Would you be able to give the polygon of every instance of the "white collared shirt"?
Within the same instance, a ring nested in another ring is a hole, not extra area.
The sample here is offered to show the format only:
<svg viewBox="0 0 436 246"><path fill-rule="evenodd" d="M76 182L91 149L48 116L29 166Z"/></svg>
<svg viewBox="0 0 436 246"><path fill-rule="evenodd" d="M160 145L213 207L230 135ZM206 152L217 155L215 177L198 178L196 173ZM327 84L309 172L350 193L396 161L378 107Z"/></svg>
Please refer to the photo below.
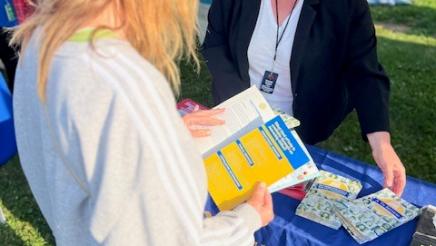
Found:
<svg viewBox="0 0 436 246"><path fill-rule="evenodd" d="M259 89L266 70L274 72L279 74L274 90L272 94L263 93L263 94L272 107L287 113L293 115L292 105L293 99L291 84L290 63L292 49L296 30L304 0L298 0L294 9L290 17L288 16L279 28L279 35L281 35L286 24L287 19L290 18L288 26L278 47L277 52L277 57L273 68L274 57L276 41L276 32L277 28L276 19L272 7L271 0L262 0L257 22L251 40L247 53L249 64L249 73L251 85L256 85Z"/></svg>

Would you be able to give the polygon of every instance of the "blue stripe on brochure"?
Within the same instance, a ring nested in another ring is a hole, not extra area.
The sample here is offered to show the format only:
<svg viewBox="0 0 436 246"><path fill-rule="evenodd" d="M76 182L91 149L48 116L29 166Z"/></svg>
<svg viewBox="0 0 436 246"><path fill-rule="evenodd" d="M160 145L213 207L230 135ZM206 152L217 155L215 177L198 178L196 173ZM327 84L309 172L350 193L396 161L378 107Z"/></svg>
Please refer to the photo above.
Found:
<svg viewBox="0 0 436 246"><path fill-rule="evenodd" d="M235 185L238 189L238 190L242 190L243 188L243 187L237 178L227 161L221 151L218 151L217 154L218 155L226 170L230 176Z"/></svg>

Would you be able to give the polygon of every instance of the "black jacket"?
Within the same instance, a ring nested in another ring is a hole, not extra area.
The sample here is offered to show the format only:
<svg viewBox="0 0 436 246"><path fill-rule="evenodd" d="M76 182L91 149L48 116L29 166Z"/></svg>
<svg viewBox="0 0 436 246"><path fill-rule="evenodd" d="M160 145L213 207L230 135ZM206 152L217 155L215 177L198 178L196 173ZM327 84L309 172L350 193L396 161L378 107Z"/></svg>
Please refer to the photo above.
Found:
<svg viewBox="0 0 436 246"><path fill-rule="evenodd" d="M297 26L291 58L290 68L292 81L292 92L294 97L293 108L294 116L301 121L302 125L296 129L305 143L314 144L328 138L352 109L356 109L359 119L363 136L374 131L389 131L389 118L388 107L390 83L377 59L375 29L371 18L367 0L304 0L301 15ZM248 46L257 21L261 0L213 0L208 19L209 24L202 50L203 55L213 78L212 87L215 104L223 101L249 87L250 83L248 71L249 67L247 55Z"/></svg>

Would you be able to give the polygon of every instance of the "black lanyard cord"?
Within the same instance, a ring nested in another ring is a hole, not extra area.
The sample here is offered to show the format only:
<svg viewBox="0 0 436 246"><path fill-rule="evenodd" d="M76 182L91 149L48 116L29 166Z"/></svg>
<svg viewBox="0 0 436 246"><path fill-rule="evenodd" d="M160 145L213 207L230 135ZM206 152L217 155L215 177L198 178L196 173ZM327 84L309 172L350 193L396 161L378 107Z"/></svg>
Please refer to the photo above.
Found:
<svg viewBox="0 0 436 246"><path fill-rule="evenodd" d="M295 1L293 5L290 13L284 28L279 39L279 19L278 4L278 0L275 0L276 6L276 19L277 23L276 36L276 43L275 48L274 61L276 61L278 47L282 39L290 21L291 17L298 0Z"/></svg>

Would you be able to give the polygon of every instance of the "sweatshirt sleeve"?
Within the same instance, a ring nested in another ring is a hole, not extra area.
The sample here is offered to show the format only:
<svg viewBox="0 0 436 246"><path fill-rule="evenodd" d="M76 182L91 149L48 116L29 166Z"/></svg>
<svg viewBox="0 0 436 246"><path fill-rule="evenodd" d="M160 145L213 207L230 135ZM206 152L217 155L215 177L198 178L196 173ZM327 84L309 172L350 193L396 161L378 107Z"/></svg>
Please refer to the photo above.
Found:
<svg viewBox="0 0 436 246"><path fill-rule="evenodd" d="M204 221L204 230L201 236L201 244L204 245L255 245L254 236L254 232L261 227L260 217L256 210L251 206L247 204L242 204L233 210L222 212L213 217L207 218Z"/></svg>
<svg viewBox="0 0 436 246"><path fill-rule="evenodd" d="M251 205L244 204L232 211L223 212L212 218L203 218L203 211L206 198L206 176L201 158L197 151L175 108L175 101L170 88L162 75L133 51L120 50L115 58L94 58L90 61L93 77L72 83L66 96L70 98L64 108L68 108L68 120L62 124L63 132L66 141L74 145L66 144L64 150L67 159L74 160L73 171L79 173L78 177L82 177L90 196L84 201L82 214L87 218L91 244L120 245L127 243L136 245L253 245L253 234L260 226L260 217ZM75 156L82 156L77 162Z"/></svg>

